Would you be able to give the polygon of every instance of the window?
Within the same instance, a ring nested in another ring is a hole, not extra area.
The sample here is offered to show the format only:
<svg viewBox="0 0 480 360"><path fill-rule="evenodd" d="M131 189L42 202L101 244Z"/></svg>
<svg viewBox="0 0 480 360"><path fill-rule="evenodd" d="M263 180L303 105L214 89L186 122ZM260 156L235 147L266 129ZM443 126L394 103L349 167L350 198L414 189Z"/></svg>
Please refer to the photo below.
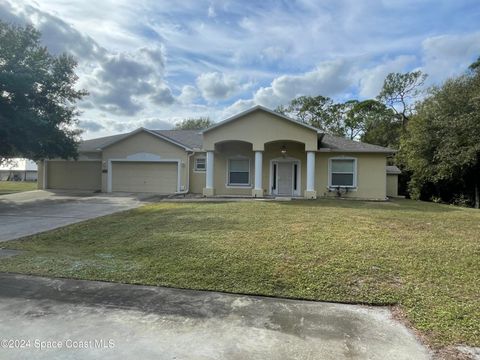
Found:
<svg viewBox="0 0 480 360"><path fill-rule="evenodd" d="M356 187L356 159L330 159L330 181L329 185L332 187Z"/></svg>
<svg viewBox="0 0 480 360"><path fill-rule="evenodd" d="M229 159L228 180L228 185L250 185L250 164L249 159Z"/></svg>
<svg viewBox="0 0 480 360"><path fill-rule="evenodd" d="M206 167L206 159L204 158L198 158L196 159L195 160L195 165L194 170L197 171L205 171Z"/></svg>

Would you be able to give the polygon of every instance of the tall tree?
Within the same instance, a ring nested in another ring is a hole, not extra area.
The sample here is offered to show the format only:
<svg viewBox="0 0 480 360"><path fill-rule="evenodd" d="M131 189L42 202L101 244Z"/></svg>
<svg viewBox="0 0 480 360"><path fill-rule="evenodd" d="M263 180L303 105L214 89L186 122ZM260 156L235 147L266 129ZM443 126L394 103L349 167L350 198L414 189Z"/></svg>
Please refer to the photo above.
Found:
<svg viewBox="0 0 480 360"><path fill-rule="evenodd" d="M277 112L287 115L300 121L325 131L332 130L335 122L334 114L336 110L334 107L334 103L332 99L320 95L318 96L301 96L292 100L288 106L281 106L276 109Z"/></svg>
<svg viewBox="0 0 480 360"><path fill-rule="evenodd" d="M185 119L179 122L175 125L175 129L178 130L202 130L207 128L213 125L214 123L207 117L201 117L197 118L191 118Z"/></svg>
<svg viewBox="0 0 480 360"><path fill-rule="evenodd" d="M381 91L376 99L392 109L401 121L402 127L404 130L408 121L412 114L415 100L421 92L421 88L423 85L427 76L420 71L412 71L414 72L400 73L392 73L388 74L385 80Z"/></svg>
<svg viewBox="0 0 480 360"><path fill-rule="evenodd" d="M47 49L40 44L40 33L31 26L21 27L10 25L0 21L0 161L13 157L24 157L36 160L44 158L59 157L65 158L77 156L77 145L79 130L75 129L78 111L74 103L87 94L85 90L76 90L74 86L77 79L74 71L76 64L73 58L64 54L57 56L50 55Z"/></svg>
<svg viewBox="0 0 480 360"><path fill-rule="evenodd" d="M401 129L401 123L393 110L389 108L379 101L370 99L358 103L353 110L355 117L361 118L364 124L360 140L364 142L387 147L398 148L400 139Z"/></svg>
<svg viewBox="0 0 480 360"><path fill-rule="evenodd" d="M425 189L447 201L460 195L470 198L478 209L480 205L480 71L475 70L470 73L447 81L440 87L436 87L430 90L430 96L417 105L416 112L408 124L407 131L401 142L400 159L412 173L412 179L410 183L411 194L415 197L425 196Z"/></svg>

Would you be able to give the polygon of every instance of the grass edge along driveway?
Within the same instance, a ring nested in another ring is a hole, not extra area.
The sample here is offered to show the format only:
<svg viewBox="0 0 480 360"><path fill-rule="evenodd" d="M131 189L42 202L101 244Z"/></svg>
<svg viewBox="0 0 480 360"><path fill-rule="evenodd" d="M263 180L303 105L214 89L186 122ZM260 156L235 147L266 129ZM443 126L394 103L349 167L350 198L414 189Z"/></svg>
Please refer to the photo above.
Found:
<svg viewBox="0 0 480 360"><path fill-rule="evenodd" d="M420 331L432 346L441 347L456 344L480 346L480 266L480 212L476 210L408 200L377 202L322 200L315 201L265 202L258 201L236 202L159 203L77 224L19 240L3 243L2 247L27 251L21 255L0 261L0 271L127 283L165 286L349 303L378 304L399 304L411 324Z"/></svg>

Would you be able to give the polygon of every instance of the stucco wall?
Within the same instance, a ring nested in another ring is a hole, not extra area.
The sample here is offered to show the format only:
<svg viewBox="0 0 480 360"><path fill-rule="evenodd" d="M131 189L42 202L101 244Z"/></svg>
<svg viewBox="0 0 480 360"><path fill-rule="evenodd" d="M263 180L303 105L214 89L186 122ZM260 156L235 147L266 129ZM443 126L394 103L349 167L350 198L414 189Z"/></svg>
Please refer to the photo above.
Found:
<svg viewBox="0 0 480 360"><path fill-rule="evenodd" d="M158 156L162 159L179 160L181 161L180 169L181 177L181 185L186 189L187 173L187 152L180 147L153 135L146 132L139 132L104 149L102 156L103 161L102 186L102 191L107 192L107 172L106 174L108 160L115 159L125 159L130 156L137 154L152 154Z"/></svg>
<svg viewBox="0 0 480 360"><path fill-rule="evenodd" d="M38 161L37 164L38 173L37 174L37 189L43 189L43 180L44 174L43 176L44 168L44 162L42 161Z"/></svg>
<svg viewBox="0 0 480 360"><path fill-rule="evenodd" d="M315 151L317 147L318 136L316 131L302 126L263 111L258 110L226 124L205 133L204 136L203 148L209 151L214 150L215 144L224 141L245 141L253 144L253 150L263 150L266 143L278 140L291 140L305 143L306 150Z"/></svg>
<svg viewBox="0 0 480 360"><path fill-rule="evenodd" d="M392 197L397 197L398 195L398 175L396 174L387 174L386 181L387 179L387 196Z"/></svg>
<svg viewBox="0 0 480 360"><path fill-rule="evenodd" d="M357 189L348 192L342 195L344 197L364 199L371 199L384 200L386 197L386 154L364 153L350 153L320 152L317 153L315 170L316 174L316 181L315 185L317 192L317 196L336 197L336 191L328 192L328 159L335 157L352 157L357 159Z"/></svg>
<svg viewBox="0 0 480 360"><path fill-rule="evenodd" d="M217 145L215 153L214 172L214 181L215 195L236 195L249 196L251 195L254 179L254 154L252 150L252 145L244 142L230 142ZM228 186L227 169L229 158L248 158L250 161L250 186Z"/></svg>
<svg viewBox="0 0 480 360"><path fill-rule="evenodd" d="M190 193L198 194L202 194L203 188L205 187L206 179L206 172L204 171L198 171L198 172L194 170L195 159L198 158L205 158L205 153L195 153L190 159Z"/></svg>

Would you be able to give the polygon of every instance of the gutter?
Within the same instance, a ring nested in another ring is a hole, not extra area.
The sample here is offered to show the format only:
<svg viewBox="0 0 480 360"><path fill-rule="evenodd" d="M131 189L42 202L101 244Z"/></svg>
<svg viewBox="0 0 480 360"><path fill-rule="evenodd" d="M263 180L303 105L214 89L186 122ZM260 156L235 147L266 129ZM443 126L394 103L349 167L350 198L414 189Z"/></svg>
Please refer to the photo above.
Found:
<svg viewBox="0 0 480 360"><path fill-rule="evenodd" d="M196 152L191 152L191 153L187 155L187 162L186 166L187 170L186 179L186 186L185 190L176 192L176 194L187 194L189 193L190 179L190 159L195 153Z"/></svg>

